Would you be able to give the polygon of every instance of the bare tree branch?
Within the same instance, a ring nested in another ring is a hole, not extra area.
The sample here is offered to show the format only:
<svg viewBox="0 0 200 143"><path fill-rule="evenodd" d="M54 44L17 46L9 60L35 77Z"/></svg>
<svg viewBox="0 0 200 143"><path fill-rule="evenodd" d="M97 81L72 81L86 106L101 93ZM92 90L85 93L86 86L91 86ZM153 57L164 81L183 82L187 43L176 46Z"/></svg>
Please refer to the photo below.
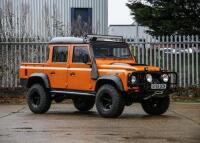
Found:
<svg viewBox="0 0 200 143"><path fill-rule="evenodd" d="M44 8L44 12L43 16L44 20L45 30L47 34L48 37L52 37L50 25L50 19L49 8L47 2L45 2Z"/></svg>
<svg viewBox="0 0 200 143"><path fill-rule="evenodd" d="M12 1L8 0L5 2L4 14L5 13L6 28L6 36L7 36L11 39L14 35L14 22L13 18L14 16L13 9L13 5Z"/></svg>
<svg viewBox="0 0 200 143"><path fill-rule="evenodd" d="M23 38L28 36L27 27L27 20L29 12L29 8L30 8L28 4L24 3L22 3L21 6L21 33L20 34L22 38Z"/></svg>

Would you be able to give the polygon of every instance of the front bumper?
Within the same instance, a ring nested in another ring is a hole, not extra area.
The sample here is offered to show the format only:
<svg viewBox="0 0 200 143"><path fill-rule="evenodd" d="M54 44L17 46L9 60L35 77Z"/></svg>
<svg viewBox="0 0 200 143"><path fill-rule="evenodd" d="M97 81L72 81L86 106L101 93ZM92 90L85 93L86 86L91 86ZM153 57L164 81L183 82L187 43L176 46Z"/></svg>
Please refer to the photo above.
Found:
<svg viewBox="0 0 200 143"><path fill-rule="evenodd" d="M177 87L177 82L178 80L177 73L173 72L159 71L161 72L150 72L147 71L143 72L135 72L129 75L128 85L129 89L128 91L128 95L131 96L137 95L144 99L146 99L150 97L161 96L169 95L171 93L175 92ZM151 84L166 84L166 89L151 89ZM165 83L163 80L162 82L161 75L166 74L169 76L169 81ZM153 78L153 79L152 83L147 82L146 78L146 74L151 74ZM135 84L131 84L130 80L132 75L136 76L137 80Z"/></svg>

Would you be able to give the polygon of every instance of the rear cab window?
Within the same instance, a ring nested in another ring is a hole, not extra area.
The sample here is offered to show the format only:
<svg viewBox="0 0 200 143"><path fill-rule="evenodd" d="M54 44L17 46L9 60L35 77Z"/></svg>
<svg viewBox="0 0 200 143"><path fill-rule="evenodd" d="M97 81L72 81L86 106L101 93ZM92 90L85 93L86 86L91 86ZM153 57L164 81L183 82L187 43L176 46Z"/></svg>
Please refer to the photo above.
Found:
<svg viewBox="0 0 200 143"><path fill-rule="evenodd" d="M54 46L53 49L53 53L52 62L55 63L67 63L68 61L68 47L66 46Z"/></svg>

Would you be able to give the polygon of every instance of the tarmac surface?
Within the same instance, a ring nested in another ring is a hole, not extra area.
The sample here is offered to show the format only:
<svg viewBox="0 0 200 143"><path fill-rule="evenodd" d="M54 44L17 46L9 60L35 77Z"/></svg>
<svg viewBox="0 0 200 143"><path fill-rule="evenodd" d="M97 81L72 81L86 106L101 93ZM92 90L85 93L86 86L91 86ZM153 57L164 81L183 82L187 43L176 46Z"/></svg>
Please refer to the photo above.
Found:
<svg viewBox="0 0 200 143"><path fill-rule="evenodd" d="M104 143L102 142L110 143L114 143L118 142L123 143L131 142L160 143L167 142L174 143L200 143L200 103L172 103L167 113L161 116L150 116L145 113L144 112L139 104L133 104L132 106L126 107L122 115L116 119L106 119L99 116L94 106L92 111L85 113L78 112L73 106L72 104L52 104L50 111L45 114L38 115L31 113L27 106L28 105L0 105L0 143L46 143L44 142L53 143Z"/></svg>

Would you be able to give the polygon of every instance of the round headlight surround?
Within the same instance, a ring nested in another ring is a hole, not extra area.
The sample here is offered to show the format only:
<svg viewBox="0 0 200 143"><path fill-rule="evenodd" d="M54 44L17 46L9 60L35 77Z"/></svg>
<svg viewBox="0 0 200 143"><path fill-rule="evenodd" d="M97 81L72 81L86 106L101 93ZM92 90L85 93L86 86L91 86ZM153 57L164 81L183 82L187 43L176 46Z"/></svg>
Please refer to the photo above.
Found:
<svg viewBox="0 0 200 143"><path fill-rule="evenodd" d="M162 77L163 82L168 82L169 80L169 76L166 74L164 74L160 77Z"/></svg>
<svg viewBox="0 0 200 143"><path fill-rule="evenodd" d="M134 76L131 76L131 84L132 84L136 83L137 79L136 80L136 76L132 75Z"/></svg>
<svg viewBox="0 0 200 143"><path fill-rule="evenodd" d="M153 80L152 75L150 74L146 74L146 78L147 82L151 83Z"/></svg>

